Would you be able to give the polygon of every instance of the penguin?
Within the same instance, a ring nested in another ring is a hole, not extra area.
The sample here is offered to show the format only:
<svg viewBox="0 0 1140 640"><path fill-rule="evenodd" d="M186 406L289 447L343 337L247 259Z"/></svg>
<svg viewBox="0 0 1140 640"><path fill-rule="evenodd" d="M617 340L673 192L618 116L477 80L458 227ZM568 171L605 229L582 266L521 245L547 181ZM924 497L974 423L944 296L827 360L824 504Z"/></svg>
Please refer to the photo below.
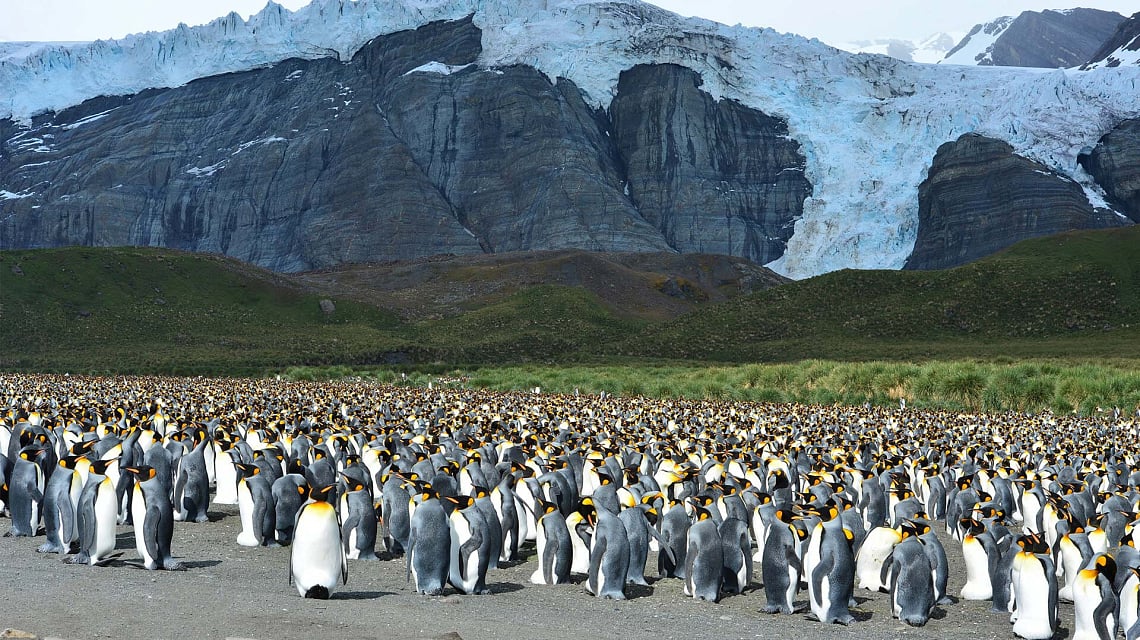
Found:
<svg viewBox="0 0 1140 640"><path fill-rule="evenodd" d="M582 498L582 504L587 508L586 519L593 522L594 528L590 548L590 561L586 584L587 591L599 598L622 600L626 598L624 590L628 575L630 563L630 548L627 530L618 515L601 508L596 508L591 497Z"/></svg>
<svg viewBox="0 0 1140 640"><path fill-rule="evenodd" d="M38 445L30 445L20 449L14 461L11 475L7 484L8 493L7 502L12 524L11 528L3 537L31 537L37 534L44 500L45 478L43 470L38 461L43 456L45 449Z"/></svg>
<svg viewBox="0 0 1140 640"><path fill-rule="evenodd" d="M404 485L405 479L392 473L382 479L381 514L384 525L387 530L386 543L388 551L394 555L403 554L409 542L411 513L409 507L411 497ZM408 476L413 480L419 476Z"/></svg>
<svg viewBox="0 0 1140 640"><path fill-rule="evenodd" d="M457 506L449 516L451 541L450 548L449 579L453 587L466 594L489 594L490 590L486 586L486 574L489 567L491 543L488 539L490 532L481 511L475 504L474 499L466 495L446 498Z"/></svg>
<svg viewBox="0 0 1140 640"><path fill-rule="evenodd" d="M854 585L855 561L851 544L853 535L843 527L838 515L838 509L830 504L828 510L820 515L825 518L814 526L803 561L803 565L808 584L809 602L813 616L820 622L848 625L855 621L849 610Z"/></svg>
<svg viewBox="0 0 1140 640"><path fill-rule="evenodd" d="M35 550L39 553L70 553L76 537L76 514L71 499L72 486L76 483L78 474L75 467L80 458L72 456L65 456L59 460L58 468L53 472L46 485L44 496L44 519L47 541Z"/></svg>
<svg viewBox="0 0 1140 640"><path fill-rule="evenodd" d="M272 484L271 491L274 503L275 523L275 538L278 544L285 546L291 544L296 516L306 500L309 492L309 486L303 474L291 472L286 474Z"/></svg>
<svg viewBox="0 0 1140 640"><path fill-rule="evenodd" d="M768 493L760 493L757 497L758 503L753 508L751 521L753 532L753 536L756 542L757 548L753 560L762 562L764 546L767 535L767 527L773 523L773 517L777 509Z"/></svg>
<svg viewBox="0 0 1140 640"><path fill-rule="evenodd" d="M346 483L345 490L341 495L342 513L347 513L347 517L343 518L342 537L348 559L378 560L375 550L376 542L377 518L373 501L366 484L357 479L352 478L347 474L341 473Z"/></svg>
<svg viewBox="0 0 1140 640"><path fill-rule="evenodd" d="M727 594L742 594L749 586L753 570L753 562L751 550L751 540L747 524L744 520L734 517L727 517L719 527L719 534L722 542L723 564L722 590Z"/></svg>
<svg viewBox="0 0 1140 640"><path fill-rule="evenodd" d="M918 537L930 562L934 587L935 604L949 604L950 600L947 590L949 571L948 559L944 547L934 532L930 524L925 522L917 522ZM991 576L991 586L995 582Z"/></svg>
<svg viewBox="0 0 1140 640"><path fill-rule="evenodd" d="M644 573L648 556L651 528L647 520L652 510L652 515L657 514L649 507L641 504L641 506L625 509L617 516L626 530L630 554L630 558L627 575L627 581L636 585L648 586Z"/></svg>
<svg viewBox="0 0 1140 640"><path fill-rule="evenodd" d="M535 530L538 566L530 578L530 583L550 585L569 583L573 558L573 550L566 518L561 513L555 503L544 501L541 504L543 514L538 519Z"/></svg>
<svg viewBox="0 0 1140 640"><path fill-rule="evenodd" d="M1118 593L1118 605L1117 618L1119 627L1124 631L1126 640L1133 640L1140 636L1140 567L1130 566L1127 570L1127 577L1123 580L1122 585Z"/></svg>
<svg viewBox="0 0 1140 640"><path fill-rule="evenodd" d="M95 566L107 562L115 547L118 502L114 484L107 474L110 468L118 464L117 459L92 462L89 469L88 478L80 496L77 511L77 520L79 547L79 552L64 559L68 564L88 564Z"/></svg>
<svg viewBox="0 0 1140 640"><path fill-rule="evenodd" d="M586 575L589 570L589 552L591 540L592 526L578 509L566 516L568 531L570 536L572 549L572 559L571 570L572 574Z"/></svg>
<svg viewBox="0 0 1140 640"><path fill-rule="evenodd" d="M691 521L682 502L674 499L669 501L669 507L659 519L660 525L660 549L666 552L658 554L658 571L660 576L684 579L686 563L687 539L688 531L691 525Z"/></svg>
<svg viewBox="0 0 1140 640"><path fill-rule="evenodd" d="M1048 554L1048 546L1044 540L1030 536L1022 536L1017 541L1021 549L1015 556L1011 571L1011 579L1015 609L1011 616L1013 634L1028 640L1046 640L1052 638L1057 632L1058 587L1054 562Z"/></svg>
<svg viewBox="0 0 1140 640"><path fill-rule="evenodd" d="M131 503L133 514L132 520L137 551L142 558L146 570L157 570L178 571L185 570L185 565L171 557L171 546L174 528L173 507L170 496L166 491L154 468L147 465L122 469L136 476Z"/></svg>
<svg viewBox="0 0 1140 640"><path fill-rule="evenodd" d="M419 494L420 502L411 518L409 540L405 561L407 578L413 579L416 592L428 595L441 595L448 581L450 567L452 534L450 529L448 516L440 502L438 494L429 486L425 486Z"/></svg>
<svg viewBox="0 0 1140 640"><path fill-rule="evenodd" d="M1112 556L1102 552L1090 560L1080 572L1075 581L1073 589L1074 614L1075 618L1072 640L1115 640L1118 599L1113 587L1116 575L1117 566Z"/></svg>
<svg viewBox="0 0 1140 640"><path fill-rule="evenodd" d="M488 541L490 557L488 569L498 569L499 561L503 554L503 548L504 534L502 525L487 489L479 485L473 485L475 504L483 516L484 523L488 530Z"/></svg>
<svg viewBox="0 0 1140 640"><path fill-rule="evenodd" d="M982 524L975 520L963 519L964 532L961 539L962 553L966 568L966 581L960 593L962 598L968 600L987 600L993 597L993 588L990 578L991 561L996 564L998 551L996 543L990 534L986 533Z"/></svg>
<svg viewBox="0 0 1140 640"><path fill-rule="evenodd" d="M784 510L777 510L770 525L766 529L767 538L764 543L761 569L767 603L762 611L770 614L781 613L787 615L793 614L796 610L794 602L798 591L802 571L801 558L801 545L804 531L794 526L791 512Z"/></svg>
<svg viewBox="0 0 1140 640"><path fill-rule="evenodd" d="M715 519L707 508L699 504L694 504L694 521L688 530L685 558L684 595L716 603L719 599L724 567L723 546Z"/></svg>
<svg viewBox="0 0 1140 640"><path fill-rule="evenodd" d="M242 528L237 537L238 545L251 547L260 546L276 546L276 516L274 512L274 502L271 485L262 474L261 468L244 462L234 464L238 476L237 489L239 511Z"/></svg>
<svg viewBox="0 0 1140 640"><path fill-rule="evenodd" d="M198 430L196 434L197 442L191 450L178 459L174 492L175 520L180 521L190 521L201 523L208 521L207 510L209 502L209 482L205 463L204 450L208 443L204 431Z"/></svg>
<svg viewBox="0 0 1140 640"><path fill-rule="evenodd" d="M512 486L512 474L504 473L498 484L491 492L490 499L498 520L501 524L502 536L500 562L511 562L519 559L518 551L521 540L525 539L526 531L525 518L520 518L518 511L516 498Z"/></svg>
<svg viewBox="0 0 1140 640"><path fill-rule="evenodd" d="M348 584L348 567L340 533L340 524L336 509L328 500L333 485L327 485L322 487L313 487L309 493L309 499L298 512L290 551L289 570L289 582L296 587L299 594L305 598L328 599L338 585Z"/></svg>
<svg viewBox="0 0 1140 640"><path fill-rule="evenodd" d="M929 619L934 608L936 599L934 589L933 574L929 560L918 538L919 533L913 523L903 522L902 541L894 546L884 566L884 571L889 571L890 579L889 591L893 616L911 626L918 627L924 626Z"/></svg>
<svg viewBox="0 0 1140 640"><path fill-rule="evenodd" d="M215 495L212 503L220 505L233 505L238 504L237 489L238 474L234 465L235 461L228 453L231 446L228 442L223 444L216 439L210 446L214 453L214 459Z"/></svg>
<svg viewBox="0 0 1140 640"><path fill-rule="evenodd" d="M882 526L874 528L868 533L861 548L856 556L856 586L860 588L875 591L886 591L890 583L883 574L883 565L890 556L893 549L903 538L901 531L891 527Z"/></svg>

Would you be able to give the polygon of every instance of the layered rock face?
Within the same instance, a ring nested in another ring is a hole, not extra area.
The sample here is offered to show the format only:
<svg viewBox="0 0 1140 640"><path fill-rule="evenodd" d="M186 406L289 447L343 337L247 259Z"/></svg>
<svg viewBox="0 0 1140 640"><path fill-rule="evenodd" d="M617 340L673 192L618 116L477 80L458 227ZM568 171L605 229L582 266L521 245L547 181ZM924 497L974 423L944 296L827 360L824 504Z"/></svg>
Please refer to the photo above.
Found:
<svg viewBox="0 0 1140 640"><path fill-rule="evenodd" d="M289 60L269 68L197 80L183 87L88 101L71 109L37 118L28 129L0 120L0 249L80 245L148 245L222 253L279 271L297 271L345 263L417 258L430 255L570 248L613 251L721 252L766 262L780 256L811 187L803 177L804 159L783 122L732 102L717 102L701 91L695 73L677 66L645 67L619 89L610 114L590 108L573 82L549 79L529 66L481 69L472 65L481 51L481 32L468 20L437 23L373 40L349 62Z"/></svg>
<svg viewBox="0 0 1140 640"><path fill-rule="evenodd" d="M1103 43L1086 64L1082 65L1082 69L1087 69L1097 66L1115 67L1124 64L1140 64L1140 12L1137 12L1124 21L1120 23L1111 37Z"/></svg>
<svg viewBox="0 0 1140 640"><path fill-rule="evenodd" d="M909 269L936 269L957 266L990 254L1027 238L1077 229L1106 228L1123 224L1117 215L1105 210L1095 210L1078 184L1040 164L1014 154L1009 143L975 134L966 134L955 141L944 144L938 150L926 179L919 185L919 228L915 247L905 266Z"/></svg>
<svg viewBox="0 0 1140 640"><path fill-rule="evenodd" d="M1078 8L1064 11L1024 11L1014 19L1006 18L984 25L977 25L961 43L947 54L948 60L974 38L984 39L987 34L998 34L989 47L977 54L976 63L982 65L1052 68L1074 67L1086 63L1107 39L1111 37L1124 18L1118 13L1094 9Z"/></svg>
<svg viewBox="0 0 1140 640"><path fill-rule="evenodd" d="M611 109L615 142L629 178L629 193L642 215L663 233L670 245L684 252L713 253L741 256L762 264L781 257L805 198L811 194L811 186L804 177L804 162L797 143L789 138L786 123L728 100L717 102L699 89L702 80L694 71L673 65L639 66L622 73Z"/></svg>
<svg viewBox="0 0 1140 640"><path fill-rule="evenodd" d="M1106 192L1113 206L1126 215L1134 222L1140 223L1140 119L1133 119L1124 121L1104 136L1090 154L1079 156L1080 163L1096 180Z"/></svg>

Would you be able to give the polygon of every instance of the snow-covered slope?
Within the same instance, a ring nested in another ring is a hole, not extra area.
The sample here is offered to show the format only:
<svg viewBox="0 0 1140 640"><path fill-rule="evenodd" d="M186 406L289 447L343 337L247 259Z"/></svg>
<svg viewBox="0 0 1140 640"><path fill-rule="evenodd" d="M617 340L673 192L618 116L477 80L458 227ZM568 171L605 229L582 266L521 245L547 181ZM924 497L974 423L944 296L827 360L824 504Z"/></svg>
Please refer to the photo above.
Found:
<svg viewBox="0 0 1140 640"><path fill-rule="evenodd" d="M1135 97L1140 68L1124 67L1083 72L909 64L881 56L849 54L798 36L681 17L638 0L317 0L294 13L272 4L246 22L233 14L206 25L75 47L51 47L22 59L0 60L0 115L25 120L39 111L63 108L99 94L126 94L150 87L176 86L202 76L257 67L291 57L336 56L345 61L373 36L470 15L482 30L482 68L522 64L574 81L596 106L609 106L621 71L643 62L676 63L701 73L706 91L787 119L791 136L802 143L814 196L809 198L784 256L770 266L797 279L841 268L900 268L911 252L917 232L917 189L939 145L971 131L1009 141L1017 151L1091 186L1091 180L1077 164L1077 155L1121 119L1140 116L1140 103Z"/></svg>
<svg viewBox="0 0 1140 640"><path fill-rule="evenodd" d="M993 64L992 49L995 42L1012 24L1015 18L1011 16L1003 16L991 22L977 25L941 61L942 64L955 64L970 65Z"/></svg>

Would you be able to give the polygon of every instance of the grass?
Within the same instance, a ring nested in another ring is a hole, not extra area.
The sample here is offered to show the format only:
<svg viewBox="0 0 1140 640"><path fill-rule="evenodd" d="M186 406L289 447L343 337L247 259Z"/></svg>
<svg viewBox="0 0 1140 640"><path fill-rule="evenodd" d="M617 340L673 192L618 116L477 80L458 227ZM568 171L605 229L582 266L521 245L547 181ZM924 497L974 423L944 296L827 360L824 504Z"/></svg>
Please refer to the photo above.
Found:
<svg viewBox="0 0 1140 640"><path fill-rule="evenodd" d="M809 360L793 363L733 365L655 364L597 365L530 365L403 371L393 369L299 368L283 372L291 379L315 380L355 376L403 385L454 385L503 391L530 391L538 387L544 393L634 395L662 398L713 399L764 402L791 402L824 405L897 405L904 400L909 407L955 411L1080 413L1088 415L1118 407L1128 413L1140 410L1140 371L1133 362L1091 364L1041 361L1006 363L971 361L938 361L919 364L881 361L851 362Z"/></svg>
<svg viewBox="0 0 1140 640"><path fill-rule="evenodd" d="M604 390L611 393L820 402L892 402L898 399L960 408L1090 410L1099 405L1134 402L1136 362L1140 362L1140 227L1067 234L1024 242L999 254L959 268L935 272L841 271L714 303L702 303L676 319L663 321L614 308L614 299L636 308L638 296L560 284L521 284L512 294L475 304L456 316L402 319L354 290L335 290L333 279L318 286L305 278L272 273L222 257L143 248L85 248L0 252L0 370L231 375L265 375L296 367L297 375L326 375L332 365L356 372L403 364L402 374L411 378L461 368L479 385ZM487 365L525 365L561 365L522 369L513 383L494 378ZM410 276L403 296L427 295ZM327 297L335 303L335 312L324 313L319 303ZM610 273L606 269L581 267L576 273Z"/></svg>

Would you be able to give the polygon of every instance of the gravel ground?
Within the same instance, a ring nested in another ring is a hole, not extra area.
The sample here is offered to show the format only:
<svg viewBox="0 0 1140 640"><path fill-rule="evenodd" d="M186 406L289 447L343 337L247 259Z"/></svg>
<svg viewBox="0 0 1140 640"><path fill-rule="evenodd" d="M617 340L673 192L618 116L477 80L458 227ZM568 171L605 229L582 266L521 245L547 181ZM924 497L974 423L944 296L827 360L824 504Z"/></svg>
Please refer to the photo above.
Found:
<svg viewBox="0 0 1140 640"><path fill-rule="evenodd" d="M803 615L775 616L758 612L765 601L757 571L751 591L714 604L683 597L680 580L658 580L649 587L629 586L627 602L600 600L587 594L578 576L573 585L534 586L528 580L535 567L533 545L525 548L526 560L488 574L489 596L464 596L451 591L440 597L417 596L406 581L403 558L378 562L350 561L348 584L327 601L304 600L287 581L288 548L244 548L234 542L241 525L235 507L212 507L209 524L176 523L173 553L189 566L186 572L148 572L140 567L130 527L120 527L118 547L123 554L107 568L62 564L60 556L35 553L43 538L0 538L0 629L13 628L46 637L79 638L420 638L618 638L751 638L785 636L796 638L1013 638L1007 616L989 612L990 602L958 601L938 609L927 627L911 628L890 617L888 595L857 590L856 623L849 627L819 624ZM966 580L958 543L943 536L950 562L949 594L956 595ZM1060 639L1070 636L1072 605L1062 605ZM799 599L806 606L806 593L801 591ZM657 567L651 553L650 568Z"/></svg>

